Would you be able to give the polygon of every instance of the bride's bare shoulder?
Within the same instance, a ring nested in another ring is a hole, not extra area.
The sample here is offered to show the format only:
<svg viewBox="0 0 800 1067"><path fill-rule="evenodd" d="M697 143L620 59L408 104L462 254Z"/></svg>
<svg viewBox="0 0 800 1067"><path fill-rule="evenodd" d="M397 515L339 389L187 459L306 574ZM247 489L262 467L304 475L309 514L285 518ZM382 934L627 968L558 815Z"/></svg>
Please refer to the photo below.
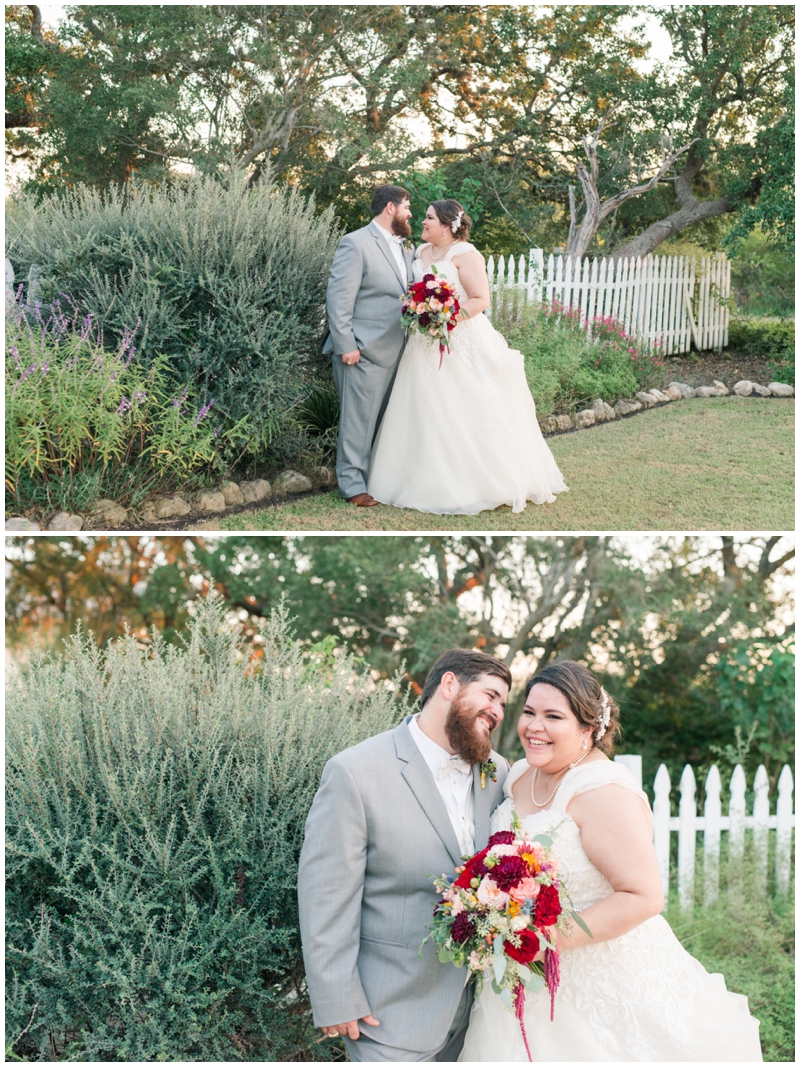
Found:
<svg viewBox="0 0 800 1067"><path fill-rule="evenodd" d="M475 246L467 242L458 242L462 246L455 250L452 257L453 261L464 262L478 262L485 263L484 257Z"/></svg>

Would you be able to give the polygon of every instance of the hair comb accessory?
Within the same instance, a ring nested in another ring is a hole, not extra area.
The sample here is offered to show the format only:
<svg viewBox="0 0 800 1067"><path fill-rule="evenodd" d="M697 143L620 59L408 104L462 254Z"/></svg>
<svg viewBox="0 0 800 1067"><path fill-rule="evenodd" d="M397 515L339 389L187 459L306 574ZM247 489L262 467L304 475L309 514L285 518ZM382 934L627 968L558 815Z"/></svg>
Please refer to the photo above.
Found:
<svg viewBox="0 0 800 1067"><path fill-rule="evenodd" d="M453 234L457 234L456 233L460 227L464 212L460 210L457 216L451 224L451 230Z"/></svg>
<svg viewBox="0 0 800 1067"><path fill-rule="evenodd" d="M610 698L605 690L601 685L601 711L596 720L597 724L595 738L596 741L601 739L607 730L610 720L611 715L610 706Z"/></svg>

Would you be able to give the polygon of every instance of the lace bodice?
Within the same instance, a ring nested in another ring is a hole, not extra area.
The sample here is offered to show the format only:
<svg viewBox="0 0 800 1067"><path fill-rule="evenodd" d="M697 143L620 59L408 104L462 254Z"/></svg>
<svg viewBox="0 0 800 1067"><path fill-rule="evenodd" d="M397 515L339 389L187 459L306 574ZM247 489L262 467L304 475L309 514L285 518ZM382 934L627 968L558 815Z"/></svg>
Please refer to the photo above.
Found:
<svg viewBox="0 0 800 1067"><path fill-rule="evenodd" d="M418 249L412 265L414 281L420 281L425 273L429 272L432 266L436 266L437 274L455 286L459 300L462 304L468 299L468 295L461 282L458 267L452 262L453 256L458 256L470 251L477 251L474 245L463 241L457 241L450 248L442 260L431 264L425 268L418 254L423 246Z"/></svg>
<svg viewBox="0 0 800 1067"><path fill-rule="evenodd" d="M554 838L554 848L561 861L561 873L568 888L575 908L580 911L603 899L613 891L605 876L594 866L583 848L580 829L566 812L569 801L581 793L610 784L620 785L636 793L648 804L646 795L637 787L633 778L625 768L609 761L598 761L570 771L564 778L550 809L532 814L522 820L525 831L531 834L546 833ZM505 799L492 814L491 831L510 829L514 801L511 790L514 784L528 769L527 761L521 759L514 766L507 777L504 787Z"/></svg>
<svg viewBox="0 0 800 1067"><path fill-rule="evenodd" d="M680 1060L687 1058L686 1018L693 1016L698 965L680 945L663 917L658 915L618 938L562 952L561 961L561 985L558 996L561 1003L573 1002L578 1009L586 1012L599 1041L612 1053L640 1061L667 1059ZM565 811L572 797L612 783L630 790L649 802L625 767L610 761L598 761L574 769L565 776L551 808L523 818L523 829L530 834L546 833L553 838L552 850L561 860L560 873L576 911L583 911L614 891L604 875L594 866L583 847L580 828ZM512 785L529 767L524 759L515 763L503 787L507 798L497 807L491 818L491 832L510 828L513 806Z"/></svg>

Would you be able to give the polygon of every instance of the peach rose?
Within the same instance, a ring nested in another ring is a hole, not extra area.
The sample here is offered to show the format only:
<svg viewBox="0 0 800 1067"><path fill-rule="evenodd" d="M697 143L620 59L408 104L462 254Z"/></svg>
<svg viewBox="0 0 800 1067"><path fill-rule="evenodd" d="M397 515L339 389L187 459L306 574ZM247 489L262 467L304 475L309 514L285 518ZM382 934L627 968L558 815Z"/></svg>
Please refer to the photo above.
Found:
<svg viewBox="0 0 800 1067"><path fill-rule="evenodd" d="M477 897L480 903L494 909L501 910L505 907L509 900L509 894L501 890L491 878L487 876L482 881L477 891Z"/></svg>
<svg viewBox="0 0 800 1067"><path fill-rule="evenodd" d="M523 904L526 898L535 899L540 890L540 885L534 878L526 878L521 880L517 886L510 889L509 894L511 898L518 903Z"/></svg>

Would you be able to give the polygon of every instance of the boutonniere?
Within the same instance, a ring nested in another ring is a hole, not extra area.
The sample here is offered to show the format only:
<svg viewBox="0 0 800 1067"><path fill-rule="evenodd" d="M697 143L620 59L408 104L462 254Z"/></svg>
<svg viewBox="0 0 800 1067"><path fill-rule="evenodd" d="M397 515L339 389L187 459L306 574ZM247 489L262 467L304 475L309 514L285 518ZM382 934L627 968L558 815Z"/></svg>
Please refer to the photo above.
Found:
<svg viewBox="0 0 800 1067"><path fill-rule="evenodd" d="M402 246L405 252L412 252L415 250L415 246L412 240L406 238L403 242Z"/></svg>
<svg viewBox="0 0 800 1067"><path fill-rule="evenodd" d="M479 767L481 778L481 788L485 788L485 783L487 776L495 783L497 780L497 768L496 764L493 760L489 759L480 763Z"/></svg>

